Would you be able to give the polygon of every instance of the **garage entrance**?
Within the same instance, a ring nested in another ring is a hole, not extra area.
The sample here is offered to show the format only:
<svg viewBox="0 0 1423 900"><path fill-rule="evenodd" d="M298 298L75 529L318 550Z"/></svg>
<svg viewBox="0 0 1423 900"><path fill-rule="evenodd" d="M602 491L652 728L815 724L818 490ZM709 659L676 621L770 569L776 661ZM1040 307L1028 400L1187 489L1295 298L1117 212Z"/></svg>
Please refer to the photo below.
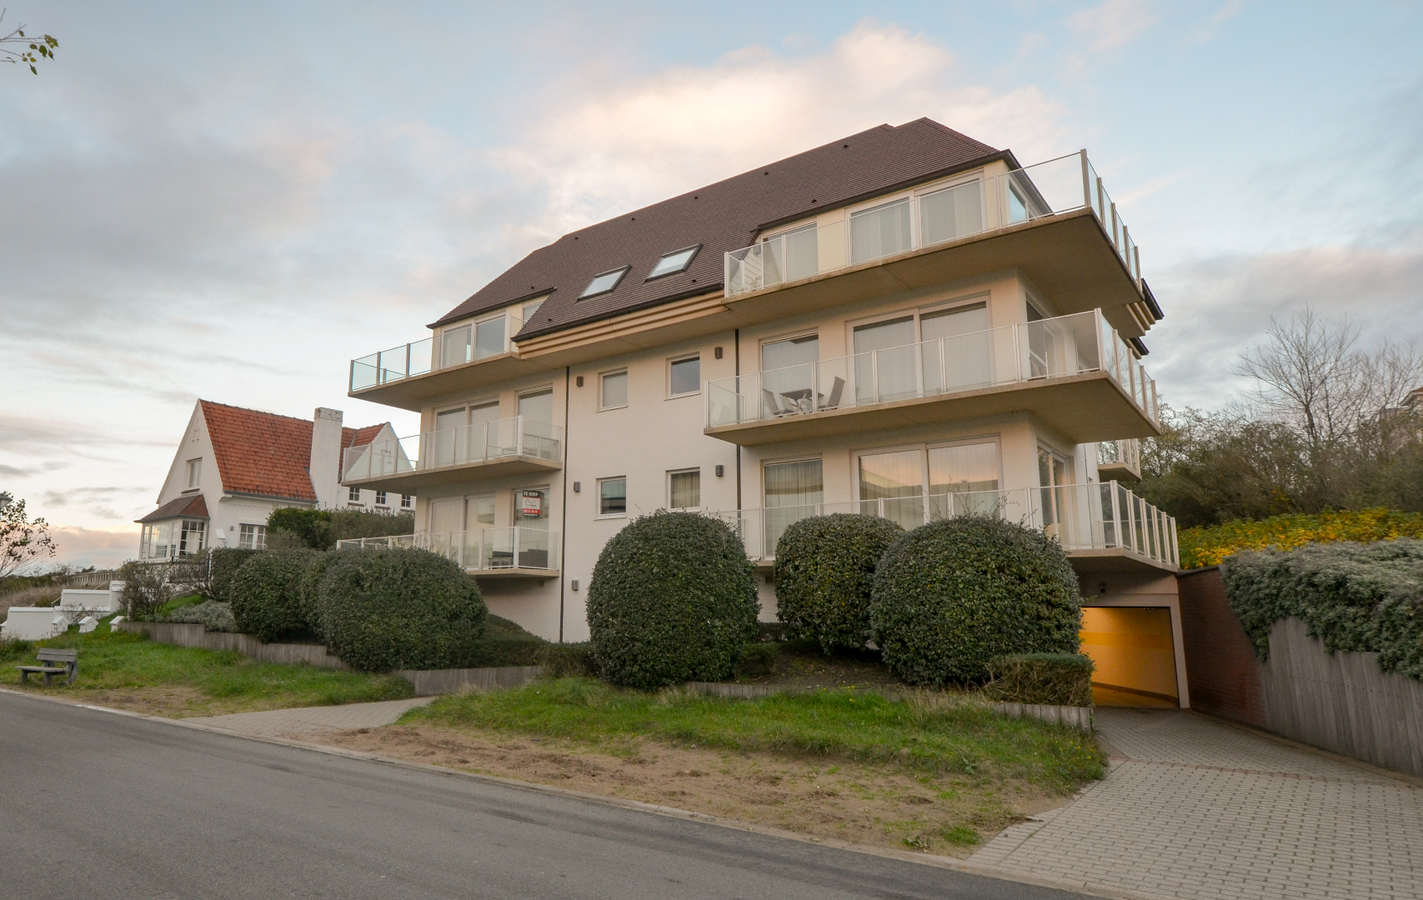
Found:
<svg viewBox="0 0 1423 900"><path fill-rule="evenodd" d="M1084 607L1080 650L1094 660L1096 669L1092 679L1094 705L1176 708L1180 706L1170 611L1167 607Z"/></svg>

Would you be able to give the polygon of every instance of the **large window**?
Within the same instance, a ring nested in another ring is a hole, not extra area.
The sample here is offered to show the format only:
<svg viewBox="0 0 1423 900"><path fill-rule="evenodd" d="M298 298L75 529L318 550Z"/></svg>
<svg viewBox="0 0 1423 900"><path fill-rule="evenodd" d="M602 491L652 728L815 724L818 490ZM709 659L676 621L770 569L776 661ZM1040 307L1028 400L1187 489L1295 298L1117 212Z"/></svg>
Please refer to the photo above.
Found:
<svg viewBox="0 0 1423 900"><path fill-rule="evenodd" d="M553 393L551 389L546 388L541 390L520 394L518 398L518 414L528 419L544 423L553 423Z"/></svg>
<svg viewBox="0 0 1423 900"><path fill-rule="evenodd" d="M695 509L701 507L700 488L700 469L668 472L668 508L673 509Z"/></svg>
<svg viewBox="0 0 1423 900"><path fill-rule="evenodd" d="M999 448L996 442L985 441L862 454L859 458L859 506L862 513L886 517L909 529L939 518L967 514L1009 514L1003 507L1005 500L999 489Z"/></svg>
<svg viewBox="0 0 1423 900"><path fill-rule="evenodd" d="M670 397L674 397L695 394L700 391L700 359L698 355L684 358L671 360L669 364L668 380L669 382L668 393Z"/></svg>
<svg viewBox="0 0 1423 900"><path fill-rule="evenodd" d="M987 300L976 300L946 308L912 312L898 318L856 326L853 331L856 403L867 404L984 386L993 382L994 333L990 332Z"/></svg>
<svg viewBox="0 0 1423 900"><path fill-rule="evenodd" d="M628 405L628 374L626 370L606 373L601 376L600 397L600 409L611 409L624 407Z"/></svg>
<svg viewBox="0 0 1423 900"><path fill-rule="evenodd" d="M920 196L920 223L923 246L927 247L959 237L980 233L983 229L983 195L980 181L973 181L928 193Z"/></svg>
<svg viewBox="0 0 1423 900"><path fill-rule="evenodd" d="M906 198L852 213L850 219L852 264L869 261L909 250L912 246L911 223L911 203Z"/></svg>
<svg viewBox="0 0 1423 900"><path fill-rule="evenodd" d="M600 479L598 483L599 516L625 516L627 507L626 498L626 477L621 477Z"/></svg>
<svg viewBox="0 0 1423 900"><path fill-rule="evenodd" d="M253 549L258 550L265 549L265 543L266 525L242 524L239 527L239 541L238 546L243 549Z"/></svg>
<svg viewBox="0 0 1423 900"><path fill-rule="evenodd" d="M1049 535L1061 538L1060 527L1066 518L1073 497L1068 486L1071 482L1071 465L1067 458L1051 450L1040 447L1038 451L1038 464L1043 522L1045 529Z"/></svg>
<svg viewBox="0 0 1423 900"><path fill-rule="evenodd" d="M508 332L506 315L502 311L495 316L463 326L446 329L442 334L441 367L450 367L504 353L508 350Z"/></svg>
<svg viewBox="0 0 1423 900"><path fill-rule="evenodd" d="M764 556L774 556L776 544L787 527L800 519L819 514L823 503L823 482L822 461L817 459L767 464L764 468Z"/></svg>
<svg viewBox="0 0 1423 900"><path fill-rule="evenodd" d="M197 555L206 545L206 521L199 519L175 519L144 525L141 537L140 557L145 560L173 559Z"/></svg>
<svg viewBox="0 0 1423 900"><path fill-rule="evenodd" d="M819 358L818 335L813 334L766 342L761 345L762 368L760 400L764 416L769 417L802 410L818 388L815 364Z"/></svg>

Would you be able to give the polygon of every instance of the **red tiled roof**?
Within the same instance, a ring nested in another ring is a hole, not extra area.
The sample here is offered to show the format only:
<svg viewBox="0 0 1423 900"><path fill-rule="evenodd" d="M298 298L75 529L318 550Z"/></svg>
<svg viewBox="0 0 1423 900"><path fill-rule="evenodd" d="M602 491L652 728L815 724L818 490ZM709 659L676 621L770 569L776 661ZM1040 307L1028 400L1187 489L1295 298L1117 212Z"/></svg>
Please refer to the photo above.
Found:
<svg viewBox="0 0 1423 900"><path fill-rule="evenodd" d="M439 319L436 325L551 292L534 321L523 324L519 339L716 289L723 281L724 253L750 245L760 230L832 207L929 180L997 158L1018 167L1010 151L1000 151L926 118L895 127L883 125L576 231L533 252ZM696 245L702 246L686 271L647 281L647 275L662 254ZM577 298L595 275L631 265L631 270L614 291L581 301Z"/></svg>
<svg viewBox="0 0 1423 900"><path fill-rule="evenodd" d="M359 429L343 428L343 448L369 445L386 425L382 424Z"/></svg>
<svg viewBox="0 0 1423 900"><path fill-rule="evenodd" d="M224 491L293 499L315 502L317 498L307 470L310 463L312 421L205 401L200 401L216 460Z"/></svg>
<svg viewBox="0 0 1423 900"><path fill-rule="evenodd" d="M202 494L182 496L170 501L144 517L135 521L143 523L175 518L208 518L209 514Z"/></svg>

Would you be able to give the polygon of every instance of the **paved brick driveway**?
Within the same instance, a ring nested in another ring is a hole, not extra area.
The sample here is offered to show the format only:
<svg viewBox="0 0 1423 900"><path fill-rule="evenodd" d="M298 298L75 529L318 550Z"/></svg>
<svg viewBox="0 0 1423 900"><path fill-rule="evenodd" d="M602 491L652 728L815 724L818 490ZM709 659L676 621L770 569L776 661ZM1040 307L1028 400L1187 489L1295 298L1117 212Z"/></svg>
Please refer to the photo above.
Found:
<svg viewBox="0 0 1423 900"><path fill-rule="evenodd" d="M1113 757L1109 775L1071 804L1002 833L971 858L973 862L1098 888L1147 896L1205 898L1423 898L1423 788L1368 767L1357 766L1286 745L1187 712L1099 708L1097 723Z"/></svg>

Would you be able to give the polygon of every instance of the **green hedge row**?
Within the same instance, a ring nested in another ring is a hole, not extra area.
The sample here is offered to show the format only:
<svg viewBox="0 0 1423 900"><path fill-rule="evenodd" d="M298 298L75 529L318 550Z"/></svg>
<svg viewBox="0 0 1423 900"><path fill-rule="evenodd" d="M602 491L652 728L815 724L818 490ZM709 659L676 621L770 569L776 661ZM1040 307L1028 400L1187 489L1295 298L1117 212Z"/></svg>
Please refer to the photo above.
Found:
<svg viewBox="0 0 1423 900"><path fill-rule="evenodd" d="M1292 617L1303 619L1311 635L1320 638L1329 652L1348 651L1378 652L1379 669L1423 680L1423 540L1403 539L1368 544L1346 543L1308 545L1293 551L1243 552L1224 560L1221 572L1231 608L1240 619L1261 660L1268 659L1268 635L1275 622Z"/></svg>

